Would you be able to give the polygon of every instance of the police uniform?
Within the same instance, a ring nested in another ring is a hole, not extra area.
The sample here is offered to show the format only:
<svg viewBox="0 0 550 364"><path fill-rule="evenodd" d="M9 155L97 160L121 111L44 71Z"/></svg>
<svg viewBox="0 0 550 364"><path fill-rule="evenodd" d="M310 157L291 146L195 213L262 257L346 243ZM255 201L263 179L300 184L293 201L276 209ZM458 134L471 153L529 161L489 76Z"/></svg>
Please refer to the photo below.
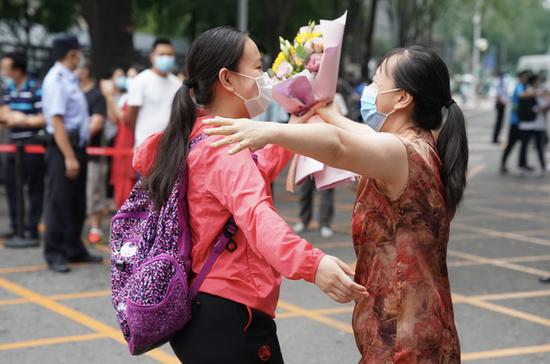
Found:
<svg viewBox="0 0 550 364"><path fill-rule="evenodd" d="M22 179L27 193L25 206L29 206L24 228L26 238L38 239L38 225L42 216L44 193L45 162L43 154L24 154L23 158ZM41 99L42 93L40 83L35 79L27 77L20 88L12 82L8 83L4 91L1 103L7 106L13 111L18 111L28 115L37 115L42 113ZM7 161L6 186L10 217L11 231L16 232L18 209L16 195L15 166L15 156L10 154ZM43 142L39 135L43 128L12 128L7 131L10 143L20 142L24 144L39 144Z"/></svg>
<svg viewBox="0 0 550 364"><path fill-rule="evenodd" d="M43 92L42 103L44 115L46 119L46 132L52 136L47 148L47 156L48 188L45 245L45 257L50 267L68 262L95 262L102 259L92 260L88 258L98 258L89 254L84 245L81 236L86 214L86 195L87 161L86 148L89 138L89 118L87 102L84 95L80 89L79 81L75 74L58 61L48 72L43 82ZM80 165L79 175L74 179L69 179L66 175L65 158L54 139L53 116L61 116L72 147ZM80 48L76 39L69 37L54 40L54 51L59 48L67 50Z"/></svg>

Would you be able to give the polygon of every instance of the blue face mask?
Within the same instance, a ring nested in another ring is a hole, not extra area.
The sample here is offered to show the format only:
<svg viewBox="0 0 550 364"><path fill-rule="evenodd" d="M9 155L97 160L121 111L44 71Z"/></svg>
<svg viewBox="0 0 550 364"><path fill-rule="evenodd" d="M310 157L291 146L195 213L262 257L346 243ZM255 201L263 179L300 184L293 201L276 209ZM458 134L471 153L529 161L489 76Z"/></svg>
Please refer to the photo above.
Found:
<svg viewBox="0 0 550 364"><path fill-rule="evenodd" d="M399 88L391 89L392 90L379 91L371 85L364 88L363 93L361 97L361 114L364 122L376 131L380 131L382 125L388 116L388 114L378 111L376 104L376 100L379 94L387 93L396 91L400 90Z"/></svg>
<svg viewBox="0 0 550 364"><path fill-rule="evenodd" d="M122 76L120 76L115 79L115 83L116 87L120 90L126 90L127 86L127 81L126 77Z"/></svg>
<svg viewBox="0 0 550 364"><path fill-rule="evenodd" d="M154 60L154 66L160 71L164 73L167 73L172 71L175 67L176 66L175 61L175 56L162 55L160 56L156 56Z"/></svg>

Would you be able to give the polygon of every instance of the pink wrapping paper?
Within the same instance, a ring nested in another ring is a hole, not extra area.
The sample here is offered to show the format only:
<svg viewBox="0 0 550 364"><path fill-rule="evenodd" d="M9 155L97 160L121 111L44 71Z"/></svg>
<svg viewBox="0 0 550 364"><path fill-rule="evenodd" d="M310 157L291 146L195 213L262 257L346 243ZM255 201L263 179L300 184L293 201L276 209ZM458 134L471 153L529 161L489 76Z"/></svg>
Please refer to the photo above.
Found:
<svg viewBox="0 0 550 364"><path fill-rule="evenodd" d="M273 97L287 112L299 115L304 113L311 107L320 101L332 100L336 92L344 30L347 16L347 11L342 17L331 21L321 20L315 30L322 34L324 50L318 73L313 74L306 70L273 86ZM357 175L351 172L329 167L318 161L302 156L296 156L291 166L288 178L295 181L287 180L287 189L293 190L292 183L301 184L310 174L314 177L317 189L322 190L337 187L357 180ZM319 118L314 116L310 122L324 122Z"/></svg>

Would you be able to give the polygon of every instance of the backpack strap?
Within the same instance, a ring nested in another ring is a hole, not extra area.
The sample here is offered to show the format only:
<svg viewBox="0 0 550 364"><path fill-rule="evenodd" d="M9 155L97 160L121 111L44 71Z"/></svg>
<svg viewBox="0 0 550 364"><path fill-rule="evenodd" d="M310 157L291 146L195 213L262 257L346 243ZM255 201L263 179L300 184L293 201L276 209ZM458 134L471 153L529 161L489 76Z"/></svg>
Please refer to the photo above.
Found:
<svg viewBox="0 0 550 364"><path fill-rule="evenodd" d="M199 273L196 277L191 286L190 293L190 297L193 298L198 294L198 290L209 273L211 271L212 267L217 259L226 248L238 230L238 228L232 217L225 224L223 232L219 236L206 262Z"/></svg>
<svg viewBox="0 0 550 364"><path fill-rule="evenodd" d="M188 182L187 175L187 162L185 159L180 166L179 175L179 181L178 188L179 196L183 196L186 195ZM179 238L178 247L183 248L181 252L182 256L187 257L190 255L191 243L191 238L189 230L185 229ZM178 218L179 226L183 225L188 214L188 208L186 198L180 198L180 205L178 211ZM209 136L200 134L189 141L189 151L190 151Z"/></svg>

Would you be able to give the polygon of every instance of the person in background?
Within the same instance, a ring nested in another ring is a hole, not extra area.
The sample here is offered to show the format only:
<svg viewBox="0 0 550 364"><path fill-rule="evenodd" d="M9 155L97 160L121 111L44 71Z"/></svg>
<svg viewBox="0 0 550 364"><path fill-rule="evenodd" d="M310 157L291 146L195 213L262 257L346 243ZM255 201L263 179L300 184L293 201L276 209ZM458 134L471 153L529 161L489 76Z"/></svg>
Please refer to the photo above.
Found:
<svg viewBox="0 0 550 364"><path fill-rule="evenodd" d="M135 68L130 68L124 76L123 70L115 70L110 81L105 79L102 83L102 91L106 98L108 111L108 119L117 125L118 131L113 146L116 151L121 153L113 156L111 167L110 182L114 190L114 200L115 208L119 209L128 197L135 182L135 172L132 167L132 156L124 153L134 147L134 130L128 125L126 117L127 108L127 93L125 92L131 83L137 72ZM125 82L120 81L123 76Z"/></svg>
<svg viewBox="0 0 550 364"><path fill-rule="evenodd" d="M86 99L80 88L79 81L74 72L81 62L82 50L77 38L73 36L60 36L53 41L53 55L57 61L47 74L43 82L42 106L47 125L46 130L51 137L47 147L47 162L48 188L45 245L45 258L49 268L55 272L63 273L70 272L67 262L82 263L100 263L104 258L89 253L82 241L81 236L86 214L86 193L87 161L86 146L89 140L89 115Z"/></svg>
<svg viewBox="0 0 550 364"><path fill-rule="evenodd" d="M495 144L500 144L499 137L505 113L507 102L508 104L508 99L507 84L503 72L499 70L497 71L496 88L496 98L495 102L496 114L496 119L493 133L493 137L492 142Z"/></svg>
<svg viewBox="0 0 550 364"><path fill-rule="evenodd" d="M88 242L92 244L100 243L103 239L102 222L107 206L106 186L105 182L107 169L106 158L102 156L93 155L88 157L86 190L87 206L87 215L89 220L90 230L88 234ZM86 99L88 105L90 136L89 146L95 147L99 147L103 146L102 140L107 114L106 101L97 84L95 77L92 76L90 64L87 61L84 66L77 71L80 81L80 87Z"/></svg>
<svg viewBox="0 0 550 364"><path fill-rule="evenodd" d="M313 177L308 177L301 186L300 191L300 219L301 221L294 225L293 229L298 233L306 231L311 221L313 212L313 205L315 189L315 183ZM323 238L331 238L334 234L331 225L334 214L334 189L328 189L319 192L321 200L319 217L320 233ZM334 98L334 102L341 114L345 116L349 113L345 100L341 93L337 92Z"/></svg>
<svg viewBox="0 0 550 364"><path fill-rule="evenodd" d="M171 73L176 68L174 47L168 39L157 39L153 44L150 59L152 67L145 70L135 77L128 91L128 112L127 121L129 125L135 131L135 145L136 147L151 135L164 129L168 123L169 119L173 96L181 85L181 81L176 76Z"/></svg>
<svg viewBox="0 0 550 364"><path fill-rule="evenodd" d="M535 97L530 92L526 92L526 88L527 82L531 74L530 70L523 70L517 74L518 81L513 92L512 99L512 103L510 113L510 125L508 139L506 147L503 152L500 169L500 174L507 174L508 172L506 165L507 160L514 146L520 139L519 123L518 108L520 98Z"/></svg>
<svg viewBox="0 0 550 364"><path fill-rule="evenodd" d="M527 147L531 138L535 138L535 145L538 153L543 176L546 171L546 164L544 156L544 150L542 134L537 132L545 129L544 121L541 114L544 111L538 101L543 101L542 97L546 94L540 87L540 77L537 75L530 75L527 81L526 88L522 98L520 97L518 105L518 112L519 122L518 126L521 143L519 158L519 167L523 173L532 172L536 169L532 167L527 163Z"/></svg>
<svg viewBox="0 0 550 364"><path fill-rule="evenodd" d="M531 172L535 169L530 167L527 162L527 151L530 140L534 139L537 152L540 164L541 171L541 175L545 175L546 171L546 164L544 148L544 139L546 128L545 114L548 110L548 103L546 99L546 94L540 87L540 77L537 75L531 75L527 83L527 91L538 96L529 98L520 99L518 111L520 118L519 128L521 137L520 162L520 166L525 171Z"/></svg>
<svg viewBox="0 0 550 364"><path fill-rule="evenodd" d="M42 144L39 133L45 127L45 121L42 111L41 96L42 92L40 82L27 74L27 56L23 53L14 52L4 55L1 60L2 72L7 81L0 104L0 122L8 131L9 143L21 142L25 144ZM23 157L23 179L25 199L24 205L29 207L25 218L24 227L26 239L20 240L15 239L6 241L5 246L16 248L39 246L39 235L38 226L43 212L45 165L44 154L29 154L25 153ZM11 229L4 237L12 238L16 230L18 212L15 169L15 154L9 154L7 161L6 185Z"/></svg>

